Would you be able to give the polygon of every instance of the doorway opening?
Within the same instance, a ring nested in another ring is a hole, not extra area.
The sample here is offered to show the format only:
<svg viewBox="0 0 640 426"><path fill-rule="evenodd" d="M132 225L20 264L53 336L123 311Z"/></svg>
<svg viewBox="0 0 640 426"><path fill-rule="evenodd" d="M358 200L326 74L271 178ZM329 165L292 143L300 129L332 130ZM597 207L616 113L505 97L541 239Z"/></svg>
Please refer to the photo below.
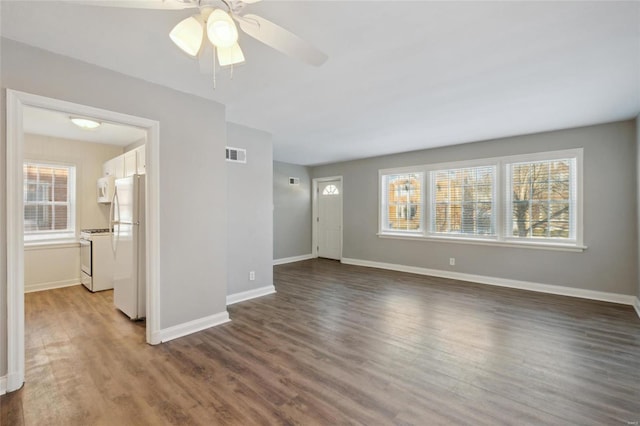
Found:
<svg viewBox="0 0 640 426"><path fill-rule="evenodd" d="M159 175L158 171L159 155L159 125L157 121L27 93L7 89L7 154L6 158L7 176L7 215L6 219L7 233L7 353L8 370L7 379L7 391L11 392L20 388L25 380L25 323L24 310L25 274L24 269L25 261L24 250L25 232L24 162L25 158L25 111L32 108L60 113L66 116L88 117L103 123L135 127L141 129L144 135L144 148L146 152L146 193L143 200L147 213L146 218L144 243L147 248L145 257L146 289L146 340L150 345L159 343L159 243ZM77 238L77 230L66 229ZM39 220L44 218L34 217L35 223ZM53 206L50 212L55 213Z"/></svg>
<svg viewBox="0 0 640 426"><path fill-rule="evenodd" d="M329 259L342 260L343 231L343 181L342 176L333 176L335 177L317 178L313 179L312 192L312 252L314 257L320 257Z"/></svg>

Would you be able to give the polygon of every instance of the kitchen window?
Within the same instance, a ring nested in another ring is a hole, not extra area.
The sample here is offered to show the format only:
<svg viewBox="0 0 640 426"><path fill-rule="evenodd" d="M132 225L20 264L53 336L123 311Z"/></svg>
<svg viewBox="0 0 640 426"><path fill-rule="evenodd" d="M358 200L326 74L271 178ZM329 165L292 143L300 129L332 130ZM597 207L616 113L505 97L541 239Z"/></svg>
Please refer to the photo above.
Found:
<svg viewBox="0 0 640 426"><path fill-rule="evenodd" d="M41 163L35 162L25 162L23 166L24 178L23 184L24 198L24 235L25 241L29 241L74 238L76 233L75 226L75 167L70 165Z"/></svg>
<svg viewBox="0 0 640 426"><path fill-rule="evenodd" d="M582 149L567 150L438 164L431 164L398 169L379 170L380 202L378 235L382 237L421 239L468 243L540 248L580 251L584 250L582 231Z"/></svg>

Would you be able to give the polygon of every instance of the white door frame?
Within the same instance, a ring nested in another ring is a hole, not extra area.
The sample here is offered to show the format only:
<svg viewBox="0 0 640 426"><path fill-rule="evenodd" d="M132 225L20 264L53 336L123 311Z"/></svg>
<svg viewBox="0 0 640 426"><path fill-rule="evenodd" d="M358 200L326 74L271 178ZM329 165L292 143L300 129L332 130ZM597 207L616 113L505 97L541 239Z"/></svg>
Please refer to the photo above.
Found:
<svg viewBox="0 0 640 426"><path fill-rule="evenodd" d="M158 344L160 310L159 295L159 281L160 277L159 256L159 122L143 118L46 97L13 90L7 89L7 100L6 177L7 215L6 219L7 239L7 359L8 363L7 380L7 391L14 391L23 386L25 375L24 279L23 193L23 154L24 150L23 107L28 106L48 109L75 115L92 117L101 121L134 126L143 128L147 131L146 146L146 166L147 182L146 203L147 207L146 234L147 258L146 266L147 282L147 304L146 341L150 344Z"/></svg>
<svg viewBox="0 0 640 426"><path fill-rule="evenodd" d="M341 206L340 215L340 259L342 259L343 243L343 227L344 191L343 176L333 176L331 177L316 178L312 179L312 256L317 259L318 255L318 220L317 222L318 214L318 195L319 183L330 181L340 181L340 187Z"/></svg>

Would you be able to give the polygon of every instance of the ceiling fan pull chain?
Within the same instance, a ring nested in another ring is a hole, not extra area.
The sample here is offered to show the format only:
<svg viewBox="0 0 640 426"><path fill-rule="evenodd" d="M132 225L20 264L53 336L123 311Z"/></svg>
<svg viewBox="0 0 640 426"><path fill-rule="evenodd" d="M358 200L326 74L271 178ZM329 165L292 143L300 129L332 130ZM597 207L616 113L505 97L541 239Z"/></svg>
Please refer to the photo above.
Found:
<svg viewBox="0 0 640 426"><path fill-rule="evenodd" d="M231 64L230 71L230 79L233 80L234 70L234 66L235 65Z"/></svg>

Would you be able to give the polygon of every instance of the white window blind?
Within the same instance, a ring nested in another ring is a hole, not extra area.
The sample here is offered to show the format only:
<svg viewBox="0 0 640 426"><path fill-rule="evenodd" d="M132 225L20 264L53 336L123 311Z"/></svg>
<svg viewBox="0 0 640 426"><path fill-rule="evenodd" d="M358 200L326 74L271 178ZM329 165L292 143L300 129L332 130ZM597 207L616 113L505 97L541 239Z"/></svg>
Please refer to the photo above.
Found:
<svg viewBox="0 0 640 426"><path fill-rule="evenodd" d="M23 186L24 194L24 229L25 239L58 238L71 237L75 236L75 166L45 164L25 162L23 166L24 178Z"/></svg>
<svg viewBox="0 0 640 426"><path fill-rule="evenodd" d="M576 158L570 158L546 161L523 162L507 164L508 179L507 210L506 216L509 220L507 232L507 237L534 239L555 239L576 240Z"/></svg>
<svg viewBox="0 0 640 426"><path fill-rule="evenodd" d="M382 199L384 204L382 213L383 217L383 229L387 231L398 232L417 232L422 230L422 216L423 206L422 191L423 173L405 173L401 174L382 175Z"/></svg>
<svg viewBox="0 0 640 426"><path fill-rule="evenodd" d="M431 209L431 233L458 234L475 236L482 235L495 235L495 221L494 217L495 205L495 184L496 166L482 166L442 170L437 170L430 172L431 189L430 193Z"/></svg>

